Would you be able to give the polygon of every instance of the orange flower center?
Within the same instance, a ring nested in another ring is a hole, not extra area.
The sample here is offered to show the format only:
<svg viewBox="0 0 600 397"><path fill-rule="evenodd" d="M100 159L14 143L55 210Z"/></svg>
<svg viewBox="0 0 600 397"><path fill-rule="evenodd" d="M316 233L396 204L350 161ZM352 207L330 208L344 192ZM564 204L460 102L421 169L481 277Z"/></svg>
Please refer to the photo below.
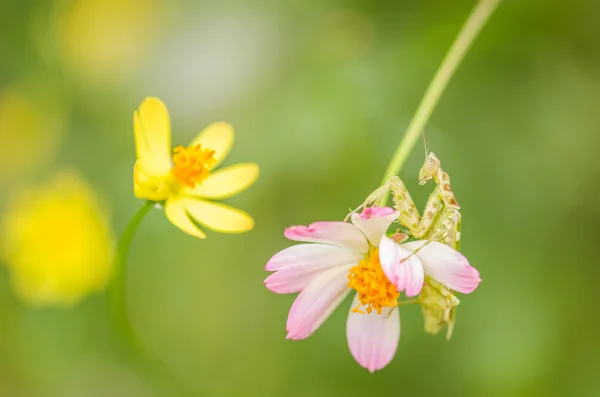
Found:
<svg viewBox="0 0 600 397"><path fill-rule="evenodd" d="M400 294L395 286L388 279L384 273L379 260L379 248L371 248L369 255L366 259L360 261L358 265L352 267L348 276L349 281L348 286L354 289L358 292L358 297L360 304L353 308L351 312L366 314L360 307L366 305L366 313L371 313L374 309L381 315L383 307L395 307L399 304L397 300Z"/></svg>
<svg viewBox="0 0 600 397"><path fill-rule="evenodd" d="M214 151L207 149L202 149L202 145L198 144L186 148L182 146L178 146L174 148L173 161L173 167L170 171L178 181L191 188L202 183L209 175L209 168L215 164Z"/></svg>

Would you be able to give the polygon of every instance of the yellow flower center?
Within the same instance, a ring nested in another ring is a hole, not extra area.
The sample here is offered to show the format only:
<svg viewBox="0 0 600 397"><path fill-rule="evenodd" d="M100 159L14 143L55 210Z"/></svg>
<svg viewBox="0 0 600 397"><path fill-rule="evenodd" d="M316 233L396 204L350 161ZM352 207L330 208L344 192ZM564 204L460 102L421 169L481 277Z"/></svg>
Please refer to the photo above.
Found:
<svg viewBox="0 0 600 397"><path fill-rule="evenodd" d="M178 146L174 148L173 161L173 166L171 172L177 180L188 187L192 188L201 183L208 177L210 167L215 164L214 151L209 149L202 149L202 145L198 144L186 148L182 146Z"/></svg>
<svg viewBox="0 0 600 397"><path fill-rule="evenodd" d="M360 261L358 265L352 267L348 276L349 281L348 286L354 289L358 292L359 305L351 310L352 312L366 314L359 307L366 305L366 312L371 313L374 309L381 315L383 307L395 307L399 304L397 300L400 294L395 286L388 279L384 273L379 260L379 248L371 248L369 255L366 259Z"/></svg>

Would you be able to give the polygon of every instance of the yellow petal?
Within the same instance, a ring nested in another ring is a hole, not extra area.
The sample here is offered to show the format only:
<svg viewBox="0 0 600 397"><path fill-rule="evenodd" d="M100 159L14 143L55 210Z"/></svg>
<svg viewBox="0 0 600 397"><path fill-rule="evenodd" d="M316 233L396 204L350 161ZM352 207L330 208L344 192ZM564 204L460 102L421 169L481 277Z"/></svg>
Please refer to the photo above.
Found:
<svg viewBox="0 0 600 397"><path fill-rule="evenodd" d="M216 202L206 201L188 197L182 199L187 212L192 216L195 221L201 225L216 231L224 233L240 233L248 231L252 229L254 225L253 219L245 212L235 208Z"/></svg>
<svg viewBox="0 0 600 397"><path fill-rule="evenodd" d="M216 161L211 168L214 168L222 162L228 154L234 142L234 132L233 128L230 124L223 122L216 122L207 127L191 142L190 146L198 144L201 144L203 148L211 149L215 151L214 157Z"/></svg>
<svg viewBox="0 0 600 397"><path fill-rule="evenodd" d="M146 172L142 167L139 160L135 165L133 178L134 184L134 192L135 196L142 199L146 199L154 201L162 201L166 200L170 193L169 186L165 178L155 177Z"/></svg>
<svg viewBox="0 0 600 397"><path fill-rule="evenodd" d="M185 232L195 237L202 238L206 238L205 233L201 230L198 227L190 218L185 208L182 200L173 198L166 201L165 206L165 213L170 222Z"/></svg>
<svg viewBox="0 0 600 397"><path fill-rule="evenodd" d="M257 164L251 163L240 163L219 170L211 174L207 179L198 186L186 192L196 196L212 199L222 199L230 197L246 189L253 184L259 174L259 168Z"/></svg>
<svg viewBox="0 0 600 397"><path fill-rule="evenodd" d="M134 133L137 157L146 172L156 176L162 176L168 173L172 166L171 161L171 137L169 113L164 103L159 98L145 98L138 110L134 114Z"/></svg>

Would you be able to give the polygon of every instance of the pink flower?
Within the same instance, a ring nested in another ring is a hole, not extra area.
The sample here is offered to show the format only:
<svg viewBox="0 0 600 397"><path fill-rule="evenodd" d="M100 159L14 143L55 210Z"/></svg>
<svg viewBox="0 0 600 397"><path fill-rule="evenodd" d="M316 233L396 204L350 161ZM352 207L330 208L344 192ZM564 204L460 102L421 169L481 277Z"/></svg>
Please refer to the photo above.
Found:
<svg viewBox="0 0 600 397"><path fill-rule="evenodd" d="M443 244L435 242L415 241L399 245L385 235L389 226L398 216L398 212L388 207L369 207L360 214L352 214L352 223L338 222L319 222L306 226L294 226L286 229L285 236L290 240L308 242L284 249L273 256L266 265L266 271L275 271L265 281L266 288L280 294L300 292L290 310L287 322L287 339L304 339L311 335L327 318L353 289L356 293L347 321L347 339L351 353L360 365L372 372L386 366L394 356L400 336L400 319L397 305L401 290L408 296L419 295L426 274L448 287L460 292L469 293L475 289L480 281L478 271L470 266L463 255Z"/></svg>

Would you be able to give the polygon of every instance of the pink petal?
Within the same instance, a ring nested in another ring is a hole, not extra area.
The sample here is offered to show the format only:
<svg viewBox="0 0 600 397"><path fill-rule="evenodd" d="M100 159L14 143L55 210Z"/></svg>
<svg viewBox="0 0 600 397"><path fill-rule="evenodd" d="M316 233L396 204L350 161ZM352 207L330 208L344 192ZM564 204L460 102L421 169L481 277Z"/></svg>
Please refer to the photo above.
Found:
<svg viewBox="0 0 600 397"><path fill-rule="evenodd" d="M383 207L373 206L371 207L366 207L360 215L361 219L366 220L373 218L378 218L385 217L389 215L395 213L398 217L398 213L393 208L387 207Z"/></svg>
<svg viewBox="0 0 600 397"><path fill-rule="evenodd" d="M315 222L308 226L293 226L286 229L284 234L288 239L297 241L323 243L331 245L339 246L348 248L359 253L364 254L368 251L368 243L364 236L358 228L350 223L340 222Z"/></svg>
<svg viewBox="0 0 600 397"><path fill-rule="evenodd" d="M306 338L312 334L328 317L345 297L350 290L347 277L348 269L337 267L326 271L314 279L298 296L294 302L290 310L287 322L287 338L296 340Z"/></svg>
<svg viewBox="0 0 600 397"><path fill-rule="evenodd" d="M308 266L315 267L327 266L331 261L340 262L358 261L364 257L357 253L342 247L324 244L299 244L287 248L275 254L268 262L265 268L268 271L277 271L291 268Z"/></svg>
<svg viewBox="0 0 600 397"><path fill-rule="evenodd" d="M388 207L367 207L361 214L353 213L351 217L352 223L361 230L373 246L377 246L391 224L399 216L398 212Z"/></svg>
<svg viewBox="0 0 600 397"><path fill-rule="evenodd" d="M320 244L300 244L285 249L279 252L272 257L267 264L265 269L269 271L276 271L265 280L266 287L272 291L278 293L291 293L300 291L306 287L313 279L324 271L339 266L343 266L347 271L359 262L361 258L359 254L344 248L330 245Z"/></svg>
<svg viewBox="0 0 600 397"><path fill-rule="evenodd" d="M481 281L479 273L476 269L470 266L468 260L459 252L442 243L421 241L415 241L401 245L412 251L421 248L417 254L424 268L426 274L435 279L449 288L465 294L470 293L475 290Z"/></svg>
<svg viewBox="0 0 600 397"><path fill-rule="evenodd" d="M412 255L411 251L399 245L389 238L383 235L380 243L379 250L380 262L383 270L390 282L394 284L399 291L405 291L406 296L410 297L418 295L422 288L424 281L424 270L418 255Z"/></svg>
<svg viewBox="0 0 600 397"><path fill-rule="evenodd" d="M350 351L353 356L360 365L372 372L383 368L391 361L395 354L400 336L400 318L398 308L393 308L389 315L386 308L381 314L377 314L375 310L370 314L366 314L354 313L350 311L347 322L347 339ZM352 304L352 308L356 307L359 303L356 296Z"/></svg>

